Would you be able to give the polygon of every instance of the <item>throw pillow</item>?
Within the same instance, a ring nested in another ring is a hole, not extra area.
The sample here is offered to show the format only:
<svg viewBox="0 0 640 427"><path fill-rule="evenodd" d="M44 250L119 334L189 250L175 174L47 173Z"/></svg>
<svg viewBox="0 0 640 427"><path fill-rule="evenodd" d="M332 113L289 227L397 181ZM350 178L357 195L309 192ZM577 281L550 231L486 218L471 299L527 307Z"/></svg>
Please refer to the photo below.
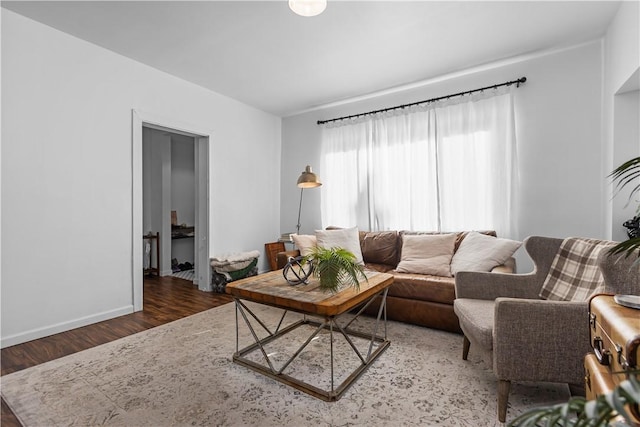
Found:
<svg viewBox="0 0 640 427"><path fill-rule="evenodd" d="M454 252L454 248L457 237L457 233L447 233L449 234L431 235L403 235L403 242L401 259L395 271L406 273L413 273L434 275L438 276L451 277L450 264Z"/></svg>
<svg viewBox="0 0 640 427"><path fill-rule="evenodd" d="M597 262L598 256L602 251L614 246L615 242L581 238L566 238L562 243L552 263L551 267L540 292L539 296L544 299L560 301L586 301L605 283Z"/></svg>
<svg viewBox="0 0 640 427"><path fill-rule="evenodd" d="M328 230L316 230L315 236L317 240L317 245L320 247L329 249L339 247L347 250L351 252L356 256L356 263L363 264L363 258L359 239L359 235L357 227L352 228Z"/></svg>
<svg viewBox="0 0 640 427"><path fill-rule="evenodd" d="M522 242L501 238L493 237L473 231L467 234L452 258L451 269L454 276L460 271L480 271L489 272L495 267L504 264L522 244Z"/></svg>
<svg viewBox="0 0 640 427"><path fill-rule="evenodd" d="M468 231L464 231L459 233L458 238L456 241L455 249L454 253L458 250L460 245L464 239L469 233ZM478 230L475 231L475 232L486 235L490 236L497 237L497 235L495 231L491 230L484 231Z"/></svg>
<svg viewBox="0 0 640 427"><path fill-rule="evenodd" d="M398 262L397 245L398 247L398 233L395 231L381 231L379 232L366 232L362 240L362 251L363 259L370 263L383 264L395 267Z"/></svg>
<svg viewBox="0 0 640 427"><path fill-rule="evenodd" d="M402 236L407 235L421 235L426 234L430 235L439 234L443 234L443 232L437 231L415 231L403 230L398 233ZM461 243L469 232L467 231L463 231L461 232L457 232L457 237L455 245L454 253L457 251ZM476 230L475 232L486 235L497 237L496 231L492 230L488 230L484 231L480 230Z"/></svg>
<svg viewBox="0 0 640 427"><path fill-rule="evenodd" d="M316 237L315 235L304 235L293 234L291 237L295 245L299 249L301 256L306 256L310 254L317 244Z"/></svg>

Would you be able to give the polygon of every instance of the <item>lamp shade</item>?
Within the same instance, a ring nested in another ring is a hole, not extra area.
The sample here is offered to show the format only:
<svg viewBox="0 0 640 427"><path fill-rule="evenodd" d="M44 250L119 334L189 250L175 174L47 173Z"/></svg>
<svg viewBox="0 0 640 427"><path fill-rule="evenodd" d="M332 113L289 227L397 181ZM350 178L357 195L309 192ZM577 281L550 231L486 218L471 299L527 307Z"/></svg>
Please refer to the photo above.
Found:
<svg viewBox="0 0 640 427"><path fill-rule="evenodd" d="M302 16L309 17L318 15L323 12L326 8L327 4L327 0L289 0L289 6L291 10L297 14Z"/></svg>
<svg viewBox="0 0 640 427"><path fill-rule="evenodd" d="M311 166L307 165L305 169L301 174L297 181L297 186L300 188L312 188L321 186L322 184L316 174L312 172Z"/></svg>

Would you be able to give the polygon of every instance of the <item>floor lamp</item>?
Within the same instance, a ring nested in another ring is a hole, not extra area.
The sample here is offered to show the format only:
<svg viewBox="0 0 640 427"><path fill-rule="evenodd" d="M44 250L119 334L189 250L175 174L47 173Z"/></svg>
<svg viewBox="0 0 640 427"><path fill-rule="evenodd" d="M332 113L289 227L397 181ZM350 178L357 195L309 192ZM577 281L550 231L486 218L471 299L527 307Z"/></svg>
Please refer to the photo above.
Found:
<svg viewBox="0 0 640 427"><path fill-rule="evenodd" d="M297 226L297 234L299 234L301 225L300 222L303 194L303 190L306 188L313 188L321 186L322 184L316 174L312 172L311 166L307 165L305 169L301 174L297 181L297 185L300 189L300 197L298 217Z"/></svg>

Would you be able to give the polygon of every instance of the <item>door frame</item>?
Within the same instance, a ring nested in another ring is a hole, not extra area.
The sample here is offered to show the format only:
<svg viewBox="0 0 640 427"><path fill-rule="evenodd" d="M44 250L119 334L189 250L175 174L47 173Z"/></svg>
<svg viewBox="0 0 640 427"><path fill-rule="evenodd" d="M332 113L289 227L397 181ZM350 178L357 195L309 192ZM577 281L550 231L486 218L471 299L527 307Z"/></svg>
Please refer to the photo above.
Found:
<svg viewBox="0 0 640 427"><path fill-rule="evenodd" d="M143 307L143 160L143 127L152 128L185 135L193 137L195 142L195 192L196 196L195 219L195 238L194 247L196 251L195 262L195 281L200 291L211 291L210 252L209 238L210 232L210 187L209 164L210 143L213 137L213 131L140 110L132 109L132 299L134 311L141 311Z"/></svg>

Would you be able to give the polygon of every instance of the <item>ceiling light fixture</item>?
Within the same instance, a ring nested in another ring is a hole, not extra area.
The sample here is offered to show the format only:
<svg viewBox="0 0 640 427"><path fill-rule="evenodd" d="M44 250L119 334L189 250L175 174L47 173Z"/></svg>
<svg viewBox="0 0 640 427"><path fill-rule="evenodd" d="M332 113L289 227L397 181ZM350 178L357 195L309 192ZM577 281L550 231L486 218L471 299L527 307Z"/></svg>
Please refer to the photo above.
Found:
<svg viewBox="0 0 640 427"><path fill-rule="evenodd" d="M302 16L309 17L318 15L323 12L326 8L327 4L327 0L289 0L289 6L291 10L297 14Z"/></svg>

